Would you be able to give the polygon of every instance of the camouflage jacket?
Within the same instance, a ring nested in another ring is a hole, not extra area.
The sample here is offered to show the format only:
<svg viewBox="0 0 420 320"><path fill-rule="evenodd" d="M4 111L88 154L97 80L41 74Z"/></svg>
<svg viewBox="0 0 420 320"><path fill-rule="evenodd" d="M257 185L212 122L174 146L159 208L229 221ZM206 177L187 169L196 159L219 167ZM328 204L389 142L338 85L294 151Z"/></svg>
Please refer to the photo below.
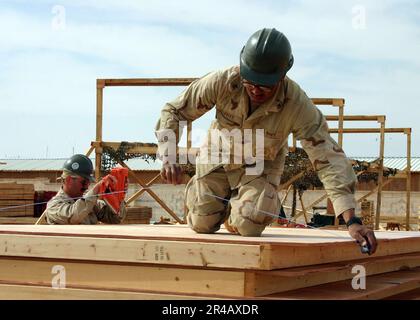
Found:
<svg viewBox="0 0 420 320"><path fill-rule="evenodd" d="M235 141L231 146L230 163L214 163L210 161L202 161L203 155L211 155L214 151L209 150L211 129L239 130L245 135L245 129L251 130L255 141L257 129L263 129L264 142L262 151L264 165L262 175L266 175L269 182L275 185L279 185L284 163L288 150L288 136L293 133L307 153L334 206L337 216L349 208L355 208L356 203L354 196L356 177L351 165L344 152L330 136L325 118L320 111L306 94L294 81L287 77L281 82L272 98L262 104L253 112L249 114L249 97L242 84L238 65L210 73L201 78L194 81L174 100L166 104L161 111L161 116L156 125L156 134L158 141L160 154L167 156L170 148L166 136L171 132L175 132L177 144L182 133L179 127L179 121L193 121L215 107L216 111L216 119L212 122L207 141L201 148L196 165L196 172L198 179L223 165L226 170L232 189L251 181L256 176L245 173L247 165L244 160L236 164L232 157ZM253 144L252 148L254 153L259 151ZM239 141L245 146L245 141Z"/></svg>
<svg viewBox="0 0 420 320"><path fill-rule="evenodd" d="M45 212L46 219L48 224L96 224L100 221L101 222L112 224L119 224L126 217L126 211L124 201L119 215L114 214L104 201L97 199L99 198L90 191L82 198L76 200L71 198L65 193L63 189L60 189L56 196L51 199L47 204Z"/></svg>

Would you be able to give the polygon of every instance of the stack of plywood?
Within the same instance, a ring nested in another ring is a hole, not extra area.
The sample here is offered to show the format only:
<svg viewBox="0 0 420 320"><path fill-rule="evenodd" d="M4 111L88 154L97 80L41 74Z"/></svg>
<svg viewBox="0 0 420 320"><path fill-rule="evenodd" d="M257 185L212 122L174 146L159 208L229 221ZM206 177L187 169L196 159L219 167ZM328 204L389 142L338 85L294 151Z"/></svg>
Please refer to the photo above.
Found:
<svg viewBox="0 0 420 320"><path fill-rule="evenodd" d="M0 184L0 218L19 217L34 217L34 209L33 205L34 201L34 195L35 193L33 184L26 184L8 183Z"/></svg>
<svg viewBox="0 0 420 320"><path fill-rule="evenodd" d="M358 247L345 231L269 228L265 230L262 237L242 237L228 234L224 229L213 235L197 234L184 225L121 225L65 226L40 225L36 226L0 226L0 299L198 299L202 298L257 299L350 299L419 298L420 278L420 232L376 232L379 244L377 252L374 256L362 255ZM360 287L353 288L354 277L362 275L360 270L364 270L367 276L364 290L362 281L356 281Z"/></svg>
<svg viewBox="0 0 420 320"><path fill-rule="evenodd" d="M127 212L126 218L124 219L122 223L125 224L150 224L150 220L152 216L152 209L151 207L143 206L138 206L134 207L128 207L126 208Z"/></svg>

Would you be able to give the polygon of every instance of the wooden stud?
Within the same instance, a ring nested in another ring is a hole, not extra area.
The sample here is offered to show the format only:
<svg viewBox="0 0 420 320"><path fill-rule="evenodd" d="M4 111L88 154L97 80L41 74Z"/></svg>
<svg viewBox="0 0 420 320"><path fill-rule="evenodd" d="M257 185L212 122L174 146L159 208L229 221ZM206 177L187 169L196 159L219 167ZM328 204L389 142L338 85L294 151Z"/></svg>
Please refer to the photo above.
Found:
<svg viewBox="0 0 420 320"><path fill-rule="evenodd" d="M316 105L329 105L338 107L343 106L344 106L345 100L341 98L311 98L312 102Z"/></svg>
<svg viewBox="0 0 420 320"><path fill-rule="evenodd" d="M165 292L175 294L220 295L240 297L244 295L244 272L238 271L211 270L188 268L164 267L154 267L138 265L130 265L115 263L95 263L83 261L78 262L54 259L48 261L33 259L0 258L0 279L7 283L17 283L37 285L51 285L53 279L52 268L57 265L64 267L66 274L66 286L90 289L99 289L125 291L134 291Z"/></svg>
<svg viewBox="0 0 420 320"><path fill-rule="evenodd" d="M160 178L160 173L153 178L153 179L146 183L145 187L135 192L130 198L126 200L127 205L128 204L134 201L138 198L145 192L146 192L147 188L148 188L155 183L154 182Z"/></svg>
<svg viewBox="0 0 420 320"><path fill-rule="evenodd" d="M338 144L341 148L343 145L343 130L344 122L343 124L344 118L343 120L344 114L344 105L340 106L339 107L339 112L338 135Z"/></svg>
<svg viewBox="0 0 420 320"><path fill-rule="evenodd" d="M301 205L303 216L304 214L305 224L308 224L309 223L308 218L306 214L307 212L303 203L302 199L302 195L300 193L299 196L299 200Z"/></svg>
<svg viewBox="0 0 420 320"><path fill-rule="evenodd" d="M139 78L135 79L101 79L105 86L185 86L196 80L198 78Z"/></svg>
<svg viewBox="0 0 420 320"><path fill-rule="evenodd" d="M119 160L119 164L124 167L128 169L131 176L145 191L149 193L149 195L165 209L178 223L183 224L184 224L183 220L180 219L173 210L168 207L151 189L147 188L143 181L139 178L137 176L132 170L132 169L127 166L124 162L120 161Z"/></svg>
<svg viewBox="0 0 420 320"><path fill-rule="evenodd" d="M189 151L192 147L192 121L188 121L187 130L187 148Z"/></svg>
<svg viewBox="0 0 420 320"><path fill-rule="evenodd" d="M103 96L104 82L100 80L97 80L97 90L96 113L96 142L102 143L102 136L103 116ZM95 148L95 177L98 182L101 176L102 149Z"/></svg>
<svg viewBox="0 0 420 320"><path fill-rule="evenodd" d="M91 145L91 146L87 152L86 155L87 157L91 157L90 156L95 149L95 147Z"/></svg>
<svg viewBox="0 0 420 320"><path fill-rule="evenodd" d="M378 188L377 195L376 210L375 225L375 229L378 230L379 228L380 221L381 205L382 200L383 178L383 172L384 154L385 132L385 122L383 121L381 122L380 135L380 141L379 160L378 181Z"/></svg>
<svg viewBox="0 0 420 320"><path fill-rule="evenodd" d="M343 115L343 120L346 121L379 121L383 117L385 116L379 115ZM339 118L341 117L334 115L326 115L325 117L327 121L339 121Z"/></svg>
<svg viewBox="0 0 420 320"><path fill-rule="evenodd" d="M381 133L381 129L379 128L344 128L342 133ZM385 128L384 131L386 133L403 133L405 132L405 128ZM329 131L331 133L337 133L339 132L337 128L330 128Z"/></svg>
<svg viewBox="0 0 420 320"><path fill-rule="evenodd" d="M407 153L406 182L406 230L410 230L410 224L411 202L411 151L411 129L410 131L406 133L407 137Z"/></svg>
<svg viewBox="0 0 420 320"><path fill-rule="evenodd" d="M153 292L142 292L106 290L95 290L83 288L74 288L68 287L60 289L55 289L50 286L30 285L0 283L0 299L3 300L173 300L220 299L215 297L194 295L194 296L171 294L163 292L157 293Z"/></svg>

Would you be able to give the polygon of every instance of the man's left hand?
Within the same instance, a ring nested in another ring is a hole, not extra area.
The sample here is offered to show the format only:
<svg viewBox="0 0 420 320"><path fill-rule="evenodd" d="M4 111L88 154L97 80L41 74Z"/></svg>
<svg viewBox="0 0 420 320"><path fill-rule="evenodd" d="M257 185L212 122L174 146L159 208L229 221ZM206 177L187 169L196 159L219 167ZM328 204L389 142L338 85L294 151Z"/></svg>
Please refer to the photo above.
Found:
<svg viewBox="0 0 420 320"><path fill-rule="evenodd" d="M370 229L363 225L358 224L354 223L348 227L348 231L351 237L355 239L361 246L365 246L368 244L370 248L369 255L375 253L377 248L377 241L374 232ZM342 217L346 223L353 217L355 216L355 209L349 209L342 213Z"/></svg>
<svg viewBox="0 0 420 320"><path fill-rule="evenodd" d="M375 253L377 248L377 241L374 232L370 229L363 225L361 225L354 223L356 224L353 224L348 227L348 231L351 237L358 241L358 243L362 246L363 246L367 245L366 241L368 241L370 248L370 250L369 255Z"/></svg>

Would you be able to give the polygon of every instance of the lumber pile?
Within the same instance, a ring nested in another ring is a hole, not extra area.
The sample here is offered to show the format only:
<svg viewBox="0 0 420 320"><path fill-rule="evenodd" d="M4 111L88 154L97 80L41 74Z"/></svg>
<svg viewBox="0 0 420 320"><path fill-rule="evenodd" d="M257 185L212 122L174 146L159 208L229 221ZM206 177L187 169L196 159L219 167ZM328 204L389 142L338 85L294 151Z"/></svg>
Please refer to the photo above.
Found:
<svg viewBox="0 0 420 320"><path fill-rule="evenodd" d="M35 193L33 184L4 183L5 184L0 184L0 217L34 217L34 209L32 204L34 203L34 195Z"/></svg>
<svg viewBox="0 0 420 320"><path fill-rule="evenodd" d="M376 232L379 244L377 253L372 256L362 255L358 247L345 231L340 231L279 228L267 228L261 237L243 237L232 235L223 229L213 235L197 234L184 225L107 225L85 226L56 226L48 225L26 226L0 226L0 299L221 299L383 299L388 298L418 299L420 287L420 232L394 232L380 231ZM367 277L365 290L352 288L355 267L364 268ZM65 288L54 289L54 282L58 277L57 266L65 271Z"/></svg>
<svg viewBox="0 0 420 320"><path fill-rule="evenodd" d="M137 206L135 207L127 207L126 209L127 213L125 218L122 223L123 224L150 224L150 221L152 217L152 209L151 207L143 206Z"/></svg>

